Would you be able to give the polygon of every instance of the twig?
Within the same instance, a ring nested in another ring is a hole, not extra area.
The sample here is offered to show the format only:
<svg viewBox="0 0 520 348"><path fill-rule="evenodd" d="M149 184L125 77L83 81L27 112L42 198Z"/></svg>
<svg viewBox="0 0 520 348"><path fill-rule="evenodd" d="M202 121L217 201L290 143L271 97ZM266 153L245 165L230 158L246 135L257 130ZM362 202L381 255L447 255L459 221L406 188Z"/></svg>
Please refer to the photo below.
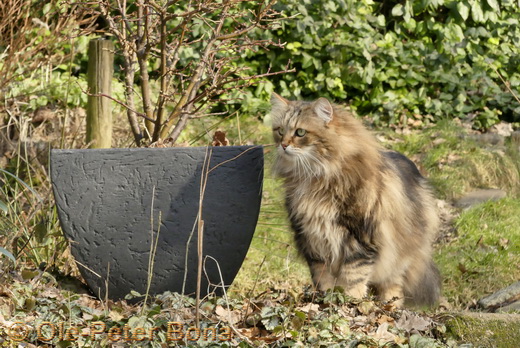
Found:
<svg viewBox="0 0 520 348"><path fill-rule="evenodd" d="M155 184L152 190L151 212L150 221L151 226L150 235L150 250L148 267L148 271L147 284L144 301L143 305L141 309L141 315L143 315L145 310L153 276L154 263L159 239L160 229L162 218L162 213L163 212L159 211L158 222L158 228L154 244L154 230L153 215L155 195Z"/></svg>
<svg viewBox="0 0 520 348"><path fill-rule="evenodd" d="M491 67L497 74L508 90L513 96L520 105L520 99L516 94L511 88L509 83L506 81L505 80L496 68L492 65L490 65Z"/></svg>
<svg viewBox="0 0 520 348"><path fill-rule="evenodd" d="M225 285L220 266L218 262L213 256L207 255L204 259L204 267L206 263L206 259L212 259L216 264L219 275L220 282L223 293L223 296L226 303L228 316L228 324L235 334L252 346L253 346L253 342L246 336L241 333L233 324L231 318L231 310L229 304L229 300L227 296L226 286ZM208 277L206 271L206 266L204 269L207 279ZM208 281L209 283L209 278Z"/></svg>
<svg viewBox="0 0 520 348"><path fill-rule="evenodd" d="M184 270L183 284L182 285L181 295L185 296L185 287L187 279L188 265L189 247L190 243L195 231L196 226L198 226L198 217L197 217L194 222L191 232L186 243L186 247L185 251L186 251L185 257Z"/></svg>
<svg viewBox="0 0 520 348"><path fill-rule="evenodd" d="M102 278L102 276L82 263L80 261L76 260L75 261L75 262L93 274L99 278Z"/></svg>
<svg viewBox="0 0 520 348"><path fill-rule="evenodd" d="M127 109L132 111L133 112L138 116L142 117L150 121L154 121L153 120L148 118L146 115L135 110L130 108L130 106L129 106L123 102L120 101L114 98L109 95L102 93L93 94L88 92L85 92L87 95L95 97L105 97L119 104Z"/></svg>
<svg viewBox="0 0 520 348"><path fill-rule="evenodd" d="M245 150L236 156L228 160L222 162L216 165L209 170L208 174L222 165L223 165L232 161L233 161L242 156L246 153L254 149L261 147L263 145L255 145L257 146L253 146Z"/></svg>
<svg viewBox="0 0 520 348"><path fill-rule="evenodd" d="M211 147L207 147L205 157L201 174L201 178L199 198L198 221L198 241L197 245L198 257L197 278L196 299L196 327L200 329L200 301L201 287L203 259L203 234L204 222L202 216L203 201L206 188L209 171L209 166L211 161L212 151Z"/></svg>

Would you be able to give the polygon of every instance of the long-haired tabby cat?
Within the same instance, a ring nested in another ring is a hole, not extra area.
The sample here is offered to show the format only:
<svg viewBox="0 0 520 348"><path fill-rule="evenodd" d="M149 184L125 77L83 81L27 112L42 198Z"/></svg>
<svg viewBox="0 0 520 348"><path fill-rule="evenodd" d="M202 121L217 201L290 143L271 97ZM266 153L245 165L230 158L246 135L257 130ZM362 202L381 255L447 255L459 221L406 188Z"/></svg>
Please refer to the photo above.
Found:
<svg viewBox="0 0 520 348"><path fill-rule="evenodd" d="M340 285L348 295L359 298L365 296L371 287L382 300L399 299L397 304L434 305L440 294L440 275L431 257L432 245L439 223L435 202L426 182L412 162L402 154L382 149L367 129L347 111L322 98L312 102L287 100L274 93L271 99L273 133L277 148L277 157L274 170L277 175L283 178L286 192L286 203L299 252L305 257L310 268L314 284L322 291Z"/></svg>

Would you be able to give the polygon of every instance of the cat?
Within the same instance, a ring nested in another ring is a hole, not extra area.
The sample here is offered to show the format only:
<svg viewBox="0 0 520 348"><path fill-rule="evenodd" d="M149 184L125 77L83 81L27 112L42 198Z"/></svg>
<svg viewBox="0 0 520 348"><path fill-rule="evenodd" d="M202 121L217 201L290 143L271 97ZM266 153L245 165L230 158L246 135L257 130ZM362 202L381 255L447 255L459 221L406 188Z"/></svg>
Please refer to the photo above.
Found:
<svg viewBox="0 0 520 348"><path fill-rule="evenodd" d="M439 226L436 202L426 181L412 161L400 153L383 149L372 134L348 111L322 97L312 102L290 101L274 93L271 98L273 136L277 147L274 173L282 178L286 194L286 205L298 249L308 263L315 286L322 291L339 286L350 296L363 299L372 289L382 301L394 300L397 305L433 306L440 297L440 274L432 259L432 244Z"/></svg>

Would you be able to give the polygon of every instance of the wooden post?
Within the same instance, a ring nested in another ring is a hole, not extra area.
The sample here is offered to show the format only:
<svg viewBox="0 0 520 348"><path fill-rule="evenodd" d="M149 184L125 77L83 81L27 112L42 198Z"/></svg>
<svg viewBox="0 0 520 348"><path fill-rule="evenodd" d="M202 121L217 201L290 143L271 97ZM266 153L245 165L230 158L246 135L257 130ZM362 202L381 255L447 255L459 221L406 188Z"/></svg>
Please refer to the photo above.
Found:
<svg viewBox="0 0 520 348"><path fill-rule="evenodd" d="M102 39L90 40L88 52L88 67L87 76L89 93L87 107L86 141L90 148L110 148L112 140L112 104L110 99L102 96L94 96L101 94L111 96L111 82L113 74L113 59L114 46L112 41Z"/></svg>

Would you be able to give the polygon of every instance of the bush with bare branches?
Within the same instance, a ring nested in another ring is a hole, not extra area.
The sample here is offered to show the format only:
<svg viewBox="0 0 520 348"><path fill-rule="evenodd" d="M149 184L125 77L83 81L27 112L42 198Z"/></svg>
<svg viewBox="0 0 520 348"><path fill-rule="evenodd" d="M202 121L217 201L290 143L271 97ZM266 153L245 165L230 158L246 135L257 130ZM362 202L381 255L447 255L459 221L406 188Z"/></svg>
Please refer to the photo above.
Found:
<svg viewBox="0 0 520 348"><path fill-rule="evenodd" d="M116 38L122 61L121 68L124 74L125 100L117 102L125 107L132 132L137 145L170 137L170 142L175 142L191 118L210 114L212 106L219 102L226 102L226 92L239 90L256 83L262 78L289 70L271 72L269 68L256 75L237 63L237 58L251 50L266 49L271 45L282 45L268 40L253 39L249 34L254 30L268 30L275 27L279 14L271 8L275 0L256 1L234 0L218 1L206 0L200 1L160 0L100 0L89 9L106 20L108 33ZM134 88L136 80L139 85L138 93ZM141 98L136 106L136 94Z"/></svg>

